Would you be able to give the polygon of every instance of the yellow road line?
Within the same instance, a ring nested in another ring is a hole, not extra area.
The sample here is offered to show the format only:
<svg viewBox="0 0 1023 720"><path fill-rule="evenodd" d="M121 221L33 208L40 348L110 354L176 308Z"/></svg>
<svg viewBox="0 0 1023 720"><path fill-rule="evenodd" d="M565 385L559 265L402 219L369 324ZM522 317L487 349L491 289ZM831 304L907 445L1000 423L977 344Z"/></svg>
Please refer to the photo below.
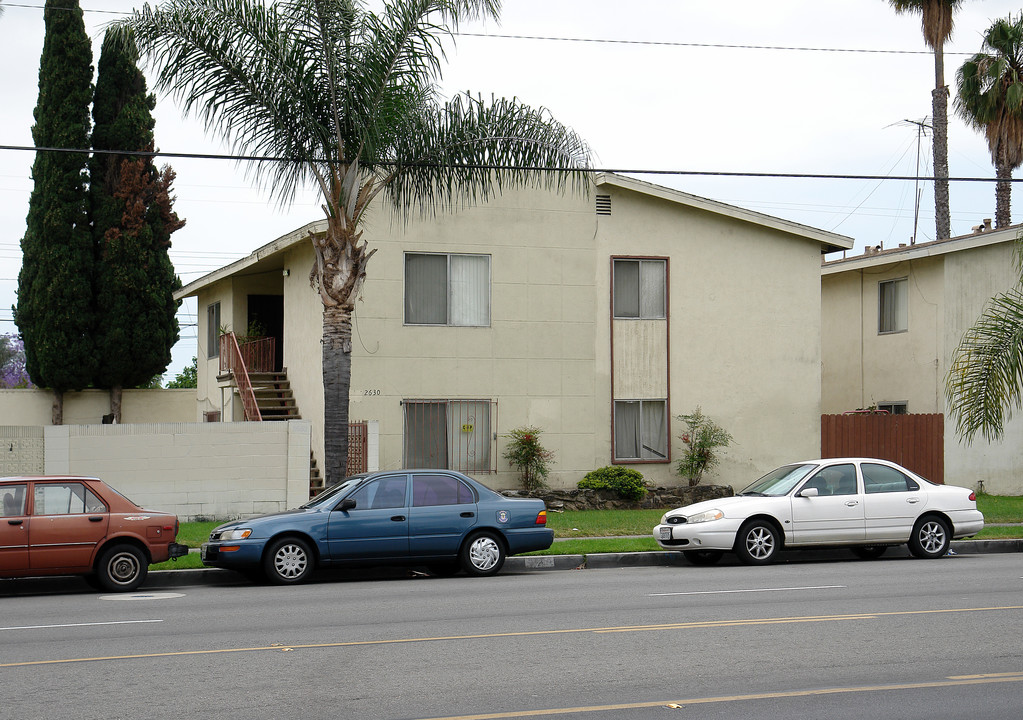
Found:
<svg viewBox="0 0 1023 720"><path fill-rule="evenodd" d="M860 614L784 617L666 623L647 625L600 627L473 634L467 635L402 638L289 645L273 644L268 646L161 652L112 656L87 657L0 663L0 668L121 660L274 651L289 651L301 649L320 649L449 641L590 633L599 634L629 632L660 631L802 623L876 619L884 617L919 615L1023 610L1023 605L973 608L951 608L931 610L915 610Z"/></svg>
<svg viewBox="0 0 1023 720"><path fill-rule="evenodd" d="M928 689L1008 682L1023 682L1023 672L989 675L965 676L939 681L839 688L828 688L809 690L770 692L740 695L682 699L664 701L569 707L429 718L424 720L498 720L514 718L530 718L557 715L576 714L662 707L680 708L685 706L744 701L795 698L816 696L921 689Z"/></svg>

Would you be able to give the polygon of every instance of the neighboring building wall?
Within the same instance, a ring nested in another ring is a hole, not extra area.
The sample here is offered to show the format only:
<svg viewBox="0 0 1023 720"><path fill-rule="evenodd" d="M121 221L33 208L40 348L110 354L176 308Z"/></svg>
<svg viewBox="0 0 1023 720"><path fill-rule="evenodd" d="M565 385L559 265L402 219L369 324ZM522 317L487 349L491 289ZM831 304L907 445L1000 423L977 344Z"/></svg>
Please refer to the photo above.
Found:
<svg viewBox="0 0 1023 720"><path fill-rule="evenodd" d="M979 436L971 446L961 443L945 404L945 380L954 350L994 295L1009 290L1019 279L1012 259L1014 230L997 235L973 236L908 248L899 253L860 257L826 265L822 274L823 345L822 350L822 404L824 413L839 413L888 402L905 402L909 413L945 413L945 482L974 488L982 481L986 492L1002 494L1023 494L1023 461L1017 448L1023 446L1023 419L1008 420L1004 441L990 444ZM908 324L905 332L879 334L879 282L907 278Z"/></svg>
<svg viewBox="0 0 1023 720"><path fill-rule="evenodd" d="M43 474L45 470L45 449L44 432L42 427L0 426L0 476L27 475Z"/></svg>
<svg viewBox="0 0 1023 720"><path fill-rule="evenodd" d="M274 423L195 423L49 426L45 428L45 473L50 474L70 474L100 477L141 506L176 513L181 520L234 518L295 508L309 499L309 422L298 421Z"/></svg>

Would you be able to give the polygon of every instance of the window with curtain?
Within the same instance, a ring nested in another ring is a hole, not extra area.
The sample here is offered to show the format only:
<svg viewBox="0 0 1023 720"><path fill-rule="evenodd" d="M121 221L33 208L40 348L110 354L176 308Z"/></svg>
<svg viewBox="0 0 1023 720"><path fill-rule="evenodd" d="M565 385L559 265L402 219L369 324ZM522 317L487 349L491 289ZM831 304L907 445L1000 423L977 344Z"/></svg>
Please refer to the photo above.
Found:
<svg viewBox="0 0 1023 720"><path fill-rule="evenodd" d="M404 467L450 469L471 473L488 473L496 470L491 465L491 447L492 443L491 416L495 403L489 400L403 400L405 421L404 436Z"/></svg>
<svg viewBox="0 0 1023 720"><path fill-rule="evenodd" d="M405 257L405 323L412 325L490 326L490 255L407 253Z"/></svg>
<svg viewBox="0 0 1023 720"><path fill-rule="evenodd" d="M624 400L614 402L615 460L644 460L655 461L668 459L667 421L666 400Z"/></svg>
<svg viewBox="0 0 1023 720"><path fill-rule="evenodd" d="M892 280L879 282L879 310L878 333L884 333L905 332L908 328L908 278Z"/></svg>
<svg viewBox="0 0 1023 720"><path fill-rule="evenodd" d="M666 260L615 259L613 263L613 309L615 318L658 319L666 317Z"/></svg>

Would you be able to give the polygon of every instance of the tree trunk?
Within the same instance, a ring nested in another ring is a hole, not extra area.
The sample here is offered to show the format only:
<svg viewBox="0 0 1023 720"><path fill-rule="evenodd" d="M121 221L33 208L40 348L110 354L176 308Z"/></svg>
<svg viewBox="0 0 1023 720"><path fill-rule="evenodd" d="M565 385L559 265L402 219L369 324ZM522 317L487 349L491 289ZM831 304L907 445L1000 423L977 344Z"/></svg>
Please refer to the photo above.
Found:
<svg viewBox="0 0 1023 720"><path fill-rule="evenodd" d="M1007 162L1001 157L1003 153L999 153L999 161L996 167L996 175L997 179L995 192L996 198L996 230L1011 226L1011 199L1012 185L1011 178L1012 172Z"/></svg>
<svg viewBox="0 0 1023 720"><path fill-rule="evenodd" d="M352 315L353 308L349 303L335 306L325 306L323 314L322 347L322 363L324 394L324 463L325 485L329 487L341 481L347 474L349 407L349 394L351 381Z"/></svg>
<svg viewBox="0 0 1023 720"><path fill-rule="evenodd" d="M940 45L935 51L935 75L936 85L932 93L933 135L934 188L936 239L946 239L951 237L949 184L948 179L947 111L948 91L944 84L943 61L943 53Z"/></svg>
<svg viewBox="0 0 1023 720"><path fill-rule="evenodd" d="M113 423L120 424L122 421L121 417L122 403L122 387L119 385L110 388L110 412L113 417Z"/></svg>
<svg viewBox="0 0 1023 720"><path fill-rule="evenodd" d="M51 412L51 423L55 426L63 425L63 391L53 389L53 402Z"/></svg>

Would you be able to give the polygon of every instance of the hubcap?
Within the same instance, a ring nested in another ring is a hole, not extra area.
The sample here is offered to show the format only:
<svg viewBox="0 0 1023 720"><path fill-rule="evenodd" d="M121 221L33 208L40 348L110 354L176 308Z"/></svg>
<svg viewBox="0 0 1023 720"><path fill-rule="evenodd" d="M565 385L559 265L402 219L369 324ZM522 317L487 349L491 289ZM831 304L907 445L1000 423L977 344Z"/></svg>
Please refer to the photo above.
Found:
<svg viewBox="0 0 1023 720"><path fill-rule="evenodd" d="M922 526L920 533L920 545L929 553L935 553L941 550L945 541L945 534L944 529L938 522L928 522Z"/></svg>
<svg viewBox="0 0 1023 720"><path fill-rule="evenodd" d="M493 568L498 562L500 555L500 550L495 540L489 537L481 537L472 542L470 546L469 553L470 560L475 568L481 571L487 571Z"/></svg>
<svg viewBox="0 0 1023 720"><path fill-rule="evenodd" d="M305 552L300 546L293 544L288 544L281 547L277 552L274 559L275 568L277 572L282 578L293 579L302 575L307 567L308 560Z"/></svg>
<svg viewBox="0 0 1023 720"><path fill-rule="evenodd" d="M111 579L118 584L127 584L133 581L138 574L140 567L137 559L133 554L126 552L116 554L110 561L109 566L109 574Z"/></svg>
<svg viewBox="0 0 1023 720"><path fill-rule="evenodd" d="M767 528L763 527L754 527L748 534L746 538L746 547L751 557L758 559L765 559L769 557L773 554L775 545L773 536Z"/></svg>

